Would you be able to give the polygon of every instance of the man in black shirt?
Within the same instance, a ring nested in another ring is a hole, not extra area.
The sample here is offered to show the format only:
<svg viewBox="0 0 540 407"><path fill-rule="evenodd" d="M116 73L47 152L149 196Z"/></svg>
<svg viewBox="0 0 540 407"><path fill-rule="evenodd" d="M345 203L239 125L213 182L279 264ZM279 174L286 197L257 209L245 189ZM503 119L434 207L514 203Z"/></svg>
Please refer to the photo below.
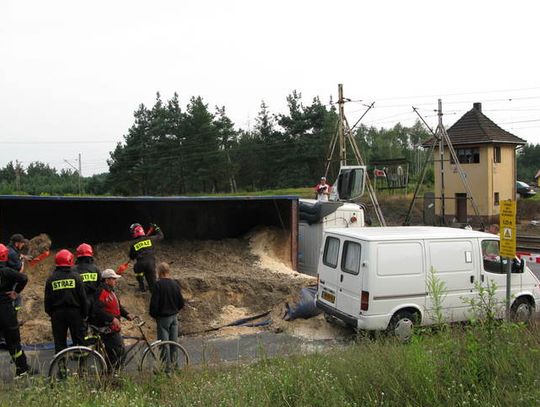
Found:
<svg viewBox="0 0 540 407"><path fill-rule="evenodd" d="M169 265L163 261L157 268L159 279L156 283L151 297L149 314L156 320L157 328L157 335L158 339L163 340L178 341L178 312L184 307L184 302L179 283L171 278ZM176 358L175 349L166 349L162 357L167 363L174 362Z"/></svg>
<svg viewBox="0 0 540 407"><path fill-rule="evenodd" d="M6 266L8 259L8 248L4 245L0 243L0 331L3 332L8 350L16 367L16 375L19 376L29 373L33 374L38 373L29 368L25 354L21 346L19 324L17 320L17 315L12 303L17 294L23 290L27 283L27 278L25 274L16 271Z"/></svg>
<svg viewBox="0 0 540 407"><path fill-rule="evenodd" d="M51 321L56 353L67 347L67 331L69 330L74 345L84 345L84 321L88 316L88 302L86 296L86 292L78 272L72 270L74 256L70 251L63 249L56 254L55 261L56 267L53 273L47 280L45 286L45 312L51 317Z"/></svg>
<svg viewBox="0 0 540 407"><path fill-rule="evenodd" d="M164 235L159 226L152 224L149 231L145 234L143 227L140 224L136 223L131 225L130 229L133 239L130 247L129 258L136 261L134 266L134 270L139 286L140 291L145 291L143 276L146 280L150 291L152 291L156 281L155 258L155 243L163 239Z"/></svg>

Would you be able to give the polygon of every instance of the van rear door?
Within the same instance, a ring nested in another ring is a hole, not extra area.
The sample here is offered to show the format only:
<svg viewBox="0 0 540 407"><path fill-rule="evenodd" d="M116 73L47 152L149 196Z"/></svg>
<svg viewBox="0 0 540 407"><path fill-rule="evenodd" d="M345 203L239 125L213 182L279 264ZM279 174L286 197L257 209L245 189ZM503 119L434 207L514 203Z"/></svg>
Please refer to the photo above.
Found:
<svg viewBox="0 0 540 407"><path fill-rule="evenodd" d="M338 270L341 246L341 241L338 237L331 235L325 235L323 247L318 269L319 281L318 298L324 303L337 309L337 304L338 288L337 284L338 278Z"/></svg>
<svg viewBox="0 0 540 407"><path fill-rule="evenodd" d="M357 241L345 240L343 244L338 284L338 300L337 304L339 310L351 316L358 317L360 313L360 307L362 287L362 277L361 268L363 251L361 243Z"/></svg>

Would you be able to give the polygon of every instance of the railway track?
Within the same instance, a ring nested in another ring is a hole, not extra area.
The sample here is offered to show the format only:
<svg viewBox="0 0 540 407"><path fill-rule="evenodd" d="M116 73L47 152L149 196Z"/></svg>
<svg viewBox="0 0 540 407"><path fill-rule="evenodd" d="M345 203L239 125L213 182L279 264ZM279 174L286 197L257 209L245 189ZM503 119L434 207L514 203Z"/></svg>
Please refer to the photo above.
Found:
<svg viewBox="0 0 540 407"><path fill-rule="evenodd" d="M516 246L517 250L529 252L533 252L540 253L540 236L530 236L518 235L517 237Z"/></svg>

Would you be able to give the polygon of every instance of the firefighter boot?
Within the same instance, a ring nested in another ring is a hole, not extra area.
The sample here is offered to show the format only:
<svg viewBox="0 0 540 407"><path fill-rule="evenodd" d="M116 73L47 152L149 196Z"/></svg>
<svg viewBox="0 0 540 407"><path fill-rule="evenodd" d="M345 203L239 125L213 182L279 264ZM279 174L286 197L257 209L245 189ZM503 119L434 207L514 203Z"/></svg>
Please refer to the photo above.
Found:
<svg viewBox="0 0 540 407"><path fill-rule="evenodd" d="M14 362L16 367L16 376L19 377L29 375L34 375L38 374L38 371L34 369L29 367L27 361L25 353L21 349L11 356Z"/></svg>
<svg viewBox="0 0 540 407"><path fill-rule="evenodd" d="M136 278L138 282L139 286L139 291L141 292L145 292L144 277L142 276L137 276Z"/></svg>

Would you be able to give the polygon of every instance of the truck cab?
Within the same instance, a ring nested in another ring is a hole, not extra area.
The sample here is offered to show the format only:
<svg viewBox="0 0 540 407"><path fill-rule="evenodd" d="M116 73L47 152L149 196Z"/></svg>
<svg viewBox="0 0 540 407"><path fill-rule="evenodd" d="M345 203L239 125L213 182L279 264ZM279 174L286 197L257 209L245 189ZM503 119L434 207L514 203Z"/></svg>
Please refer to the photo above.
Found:
<svg viewBox="0 0 540 407"><path fill-rule="evenodd" d="M317 275L323 232L328 228L356 228L365 226L365 213L363 205L353 202L363 196L366 172L366 166L343 166L330 192L330 200L326 202L313 199L301 199L299 203L299 233L298 256L298 270L304 274Z"/></svg>

